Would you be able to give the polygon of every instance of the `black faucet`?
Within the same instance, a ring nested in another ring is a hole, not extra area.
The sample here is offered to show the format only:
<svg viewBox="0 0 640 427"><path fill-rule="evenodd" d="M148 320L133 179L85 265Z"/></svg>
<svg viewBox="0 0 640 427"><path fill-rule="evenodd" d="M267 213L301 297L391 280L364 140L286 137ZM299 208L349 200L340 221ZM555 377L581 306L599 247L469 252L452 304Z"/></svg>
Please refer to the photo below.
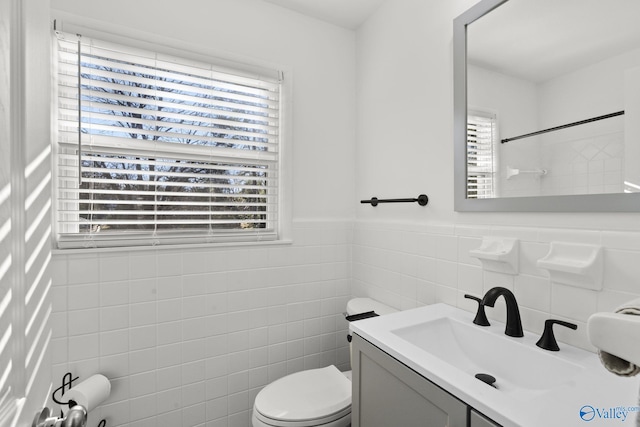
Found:
<svg viewBox="0 0 640 427"><path fill-rule="evenodd" d="M465 294L464 297L475 301L478 303L477 313L473 321L474 324L482 326L491 326L486 316L482 299L475 296L469 294Z"/></svg>
<svg viewBox="0 0 640 427"><path fill-rule="evenodd" d="M559 351L559 347L555 338L553 331L553 325L558 324L574 330L577 330L577 325L572 323L559 320L555 319L546 319L545 324L544 331L541 337L536 344L537 346L546 350L553 351Z"/></svg>
<svg viewBox="0 0 640 427"><path fill-rule="evenodd" d="M482 300L482 304L485 306L494 307L496 301L498 297L503 296L506 302L507 314L505 333L506 335L514 337L524 337L522 326L521 319L516 299L513 293L509 290L503 287L495 287L487 291Z"/></svg>

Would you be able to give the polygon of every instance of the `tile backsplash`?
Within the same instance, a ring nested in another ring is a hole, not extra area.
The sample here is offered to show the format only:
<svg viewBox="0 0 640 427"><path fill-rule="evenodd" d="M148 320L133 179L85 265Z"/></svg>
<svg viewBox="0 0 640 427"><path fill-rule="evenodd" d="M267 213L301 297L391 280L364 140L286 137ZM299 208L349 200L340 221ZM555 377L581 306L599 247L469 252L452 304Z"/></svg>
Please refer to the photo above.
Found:
<svg viewBox="0 0 640 427"><path fill-rule="evenodd" d="M371 296L395 307L405 309L438 302L442 302L472 311L476 309L475 302L464 298L465 293L481 296L493 286L504 286L513 291L518 300L525 330L537 333L543 332L545 318L555 318L571 321L579 326L577 331L557 329L558 340L589 350L594 351L587 338L586 323L590 315L598 311L611 311L621 304L640 295L640 233L542 228L462 225L445 224L428 226L420 224L359 222L354 229L352 286L354 294ZM537 267L537 261L548 253L551 241L598 244L604 247L604 285L602 291L587 290L551 282L547 271ZM515 275L484 271L480 262L469 255L469 251L479 247L483 236L513 237L520 239L519 274ZM488 317L505 322L504 303L498 302L495 309L487 308Z"/></svg>
<svg viewBox="0 0 640 427"><path fill-rule="evenodd" d="M594 131L589 137L576 137L568 140L560 135L543 139L543 145L541 163L548 172L540 181L541 195L620 193L624 191L624 160L625 146L623 124L622 122L619 129L609 129L605 134L599 134Z"/></svg>
<svg viewBox="0 0 640 427"><path fill-rule="evenodd" d="M295 224L293 245L256 246L176 250L162 249L143 251L93 252L87 254L56 252L52 259L53 289L52 339L53 379L55 387L68 370L82 379L101 372L112 380L112 392L108 401L90 415L90 425L96 425L102 416L109 419L107 425L128 426L178 425L183 426L249 426L254 396L267 383L295 371L334 364L343 369L349 368L349 353L346 338L346 322L342 316L350 293L350 257L351 223L329 222Z"/></svg>
<svg viewBox="0 0 640 427"><path fill-rule="evenodd" d="M366 295L402 310L440 301L475 312L475 303L462 297L466 293L480 296L494 285L512 289L518 300L525 330L541 334L545 319L552 317L578 323L578 331L557 328L557 340L593 351L586 336L586 321L594 311L609 311L640 294L640 233L589 230L379 221L344 221L295 222L292 245L78 253L55 252L51 265L53 280L53 337L51 341L54 388L67 371L84 378L100 371L112 380L113 389L109 401L91 413L91 425L106 417L109 425L132 427L164 425L199 426L249 426L253 399L262 386L291 372L334 364L343 369L349 369L349 349L345 338L347 325L342 315L349 297ZM535 264L548 253L551 241L597 244L604 248L604 290L594 291L551 283L547 273ZM479 261L468 252L479 247L484 235L519 238L519 274L513 275L484 271ZM486 309L490 318L505 321L504 304L499 300L494 309Z"/></svg>

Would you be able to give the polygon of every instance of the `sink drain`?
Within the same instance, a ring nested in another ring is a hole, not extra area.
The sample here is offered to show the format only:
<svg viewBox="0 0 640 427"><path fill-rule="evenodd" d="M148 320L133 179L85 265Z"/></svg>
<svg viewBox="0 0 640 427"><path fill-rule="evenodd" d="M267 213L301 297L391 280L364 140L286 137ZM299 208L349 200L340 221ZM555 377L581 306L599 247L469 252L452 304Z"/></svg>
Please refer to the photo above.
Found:
<svg viewBox="0 0 640 427"><path fill-rule="evenodd" d="M495 388L498 388L493 384L496 382L496 378L489 374L483 373L479 373L475 375L475 379L476 378L489 385Z"/></svg>

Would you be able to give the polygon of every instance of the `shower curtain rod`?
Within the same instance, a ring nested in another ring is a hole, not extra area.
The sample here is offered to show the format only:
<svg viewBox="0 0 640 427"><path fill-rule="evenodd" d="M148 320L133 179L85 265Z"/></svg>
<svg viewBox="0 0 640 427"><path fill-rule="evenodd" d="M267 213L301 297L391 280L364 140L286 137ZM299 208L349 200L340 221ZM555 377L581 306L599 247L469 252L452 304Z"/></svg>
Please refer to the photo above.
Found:
<svg viewBox="0 0 640 427"><path fill-rule="evenodd" d="M605 119L612 118L617 116L624 115L624 110L604 115L583 120L554 127L530 133L510 138L506 138L501 140L503 144L508 142L517 140L546 133L563 129L593 122Z"/></svg>

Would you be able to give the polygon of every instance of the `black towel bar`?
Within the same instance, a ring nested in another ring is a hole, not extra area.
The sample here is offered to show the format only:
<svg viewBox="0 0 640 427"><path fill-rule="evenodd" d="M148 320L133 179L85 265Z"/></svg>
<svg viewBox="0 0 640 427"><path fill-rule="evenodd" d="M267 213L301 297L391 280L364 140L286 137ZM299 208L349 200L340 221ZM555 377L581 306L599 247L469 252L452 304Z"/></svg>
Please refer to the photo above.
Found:
<svg viewBox="0 0 640 427"><path fill-rule="evenodd" d="M428 203L428 196L424 194L420 194L417 198L392 199L380 199L373 197L369 200L361 200L361 204L370 204L375 207L380 203L408 203L417 202L421 206L426 206Z"/></svg>

